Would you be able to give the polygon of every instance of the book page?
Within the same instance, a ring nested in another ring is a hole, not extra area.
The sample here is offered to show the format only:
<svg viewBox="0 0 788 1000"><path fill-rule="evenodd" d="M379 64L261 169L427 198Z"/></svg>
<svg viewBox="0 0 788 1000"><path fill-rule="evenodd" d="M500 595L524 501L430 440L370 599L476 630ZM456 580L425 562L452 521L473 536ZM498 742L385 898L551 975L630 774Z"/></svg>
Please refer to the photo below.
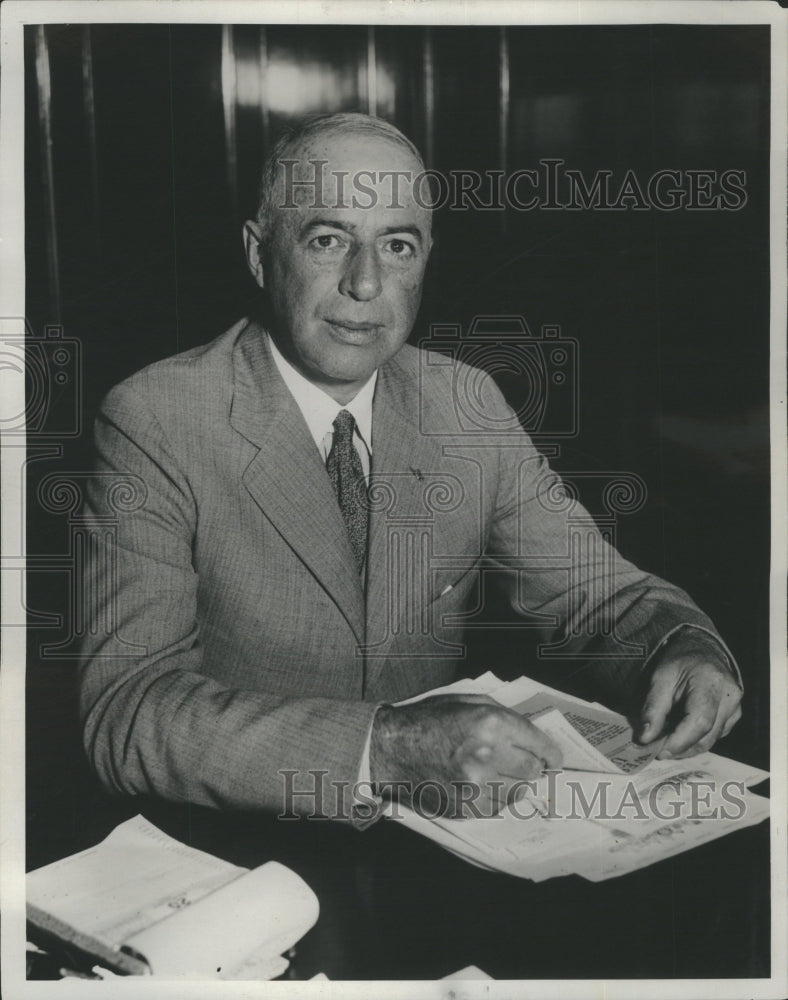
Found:
<svg viewBox="0 0 788 1000"><path fill-rule="evenodd" d="M291 947L315 924L319 913L317 897L300 877L284 865L271 861L240 876L202 899L198 905L184 907L166 919L141 931L124 942L135 952L144 955L154 975L173 977L204 978L255 978L270 965L272 960Z"/></svg>
<svg viewBox="0 0 788 1000"><path fill-rule="evenodd" d="M180 843L163 833L140 815L119 826L98 845L29 873L26 878L27 901L78 930L117 949L129 936L187 906L247 871Z"/></svg>
<svg viewBox="0 0 788 1000"><path fill-rule="evenodd" d="M558 709L550 709L536 713L530 717L534 725L553 740L562 752L564 769L584 771L603 772L617 771L614 765L579 733Z"/></svg>
<svg viewBox="0 0 788 1000"><path fill-rule="evenodd" d="M493 672L489 671L475 678L464 678L399 701L395 705L404 705L413 703L442 694L488 694L494 689L502 685L500 680Z"/></svg>
<svg viewBox="0 0 788 1000"><path fill-rule="evenodd" d="M574 857L574 871L590 881L601 881L637 870L738 830L761 822L769 817L769 800L750 792L746 797L746 808L737 819L714 818L704 819L685 815L660 824L655 828L652 824L640 826L636 823L622 824L592 851L586 851Z"/></svg>
<svg viewBox="0 0 788 1000"><path fill-rule="evenodd" d="M597 702L590 702L523 675L511 682L502 682L487 692L497 701L507 707L512 707L538 694L550 695L559 700L586 708L590 706L604 710L604 706Z"/></svg>
<svg viewBox="0 0 788 1000"><path fill-rule="evenodd" d="M512 706L513 710L527 718L535 717L552 709L557 709L595 753L596 765L586 763L577 769L589 770L618 771L629 774L639 771L654 759L663 745L663 740L659 739L645 747L634 742L634 733L626 718L616 713L589 705L578 704L575 700L568 700L554 694L540 693ZM577 752L577 740L569 744ZM586 754L590 762L591 755Z"/></svg>

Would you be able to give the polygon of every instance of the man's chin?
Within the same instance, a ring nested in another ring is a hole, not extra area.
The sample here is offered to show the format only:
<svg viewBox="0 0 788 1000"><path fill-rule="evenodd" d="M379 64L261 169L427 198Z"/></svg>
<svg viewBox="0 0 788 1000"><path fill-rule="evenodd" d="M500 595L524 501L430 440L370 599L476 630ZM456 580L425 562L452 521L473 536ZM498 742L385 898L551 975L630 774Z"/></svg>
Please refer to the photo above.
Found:
<svg viewBox="0 0 788 1000"><path fill-rule="evenodd" d="M325 376L339 383L344 382L362 382L367 380L381 364L385 362L391 353L381 349L381 343L369 343L335 345L335 349L321 361L320 369Z"/></svg>
<svg viewBox="0 0 788 1000"><path fill-rule="evenodd" d="M326 382L340 387L355 387L359 389L366 383L376 370L378 366L376 363L374 366L366 365L348 366L332 368L326 373L324 377Z"/></svg>
<svg viewBox="0 0 788 1000"><path fill-rule="evenodd" d="M302 370L302 374L313 383L341 403L349 402L366 383L378 367L378 362L366 358L366 363L361 363L358 358L350 359L347 363L343 363L343 359L334 358L332 362Z"/></svg>

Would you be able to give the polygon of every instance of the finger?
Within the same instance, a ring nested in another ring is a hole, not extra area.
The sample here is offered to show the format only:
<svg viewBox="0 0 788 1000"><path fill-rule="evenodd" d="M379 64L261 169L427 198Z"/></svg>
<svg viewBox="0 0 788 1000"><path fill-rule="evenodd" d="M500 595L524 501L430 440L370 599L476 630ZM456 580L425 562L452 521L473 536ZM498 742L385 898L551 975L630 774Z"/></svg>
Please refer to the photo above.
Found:
<svg viewBox="0 0 788 1000"><path fill-rule="evenodd" d="M561 750L552 738L543 732L535 725L526 719L516 716L517 725L511 739L511 745L514 750L531 754L543 762L540 771L546 768L555 769L561 768L563 764L563 755Z"/></svg>
<svg viewBox="0 0 788 1000"><path fill-rule="evenodd" d="M715 699L705 692L694 690L688 696L684 715L668 738L659 756L660 758L682 756L705 751L714 742L722 727L724 720L720 718L719 707Z"/></svg>
<svg viewBox="0 0 788 1000"><path fill-rule="evenodd" d="M459 814L466 818L473 816L490 816L496 814L507 805L523 797L528 781L535 786L535 778L528 779L515 775L504 775L495 768L479 763L474 757L466 763L464 780L455 783L455 808ZM533 759L537 770L541 765Z"/></svg>
<svg viewBox="0 0 788 1000"><path fill-rule="evenodd" d="M460 693L458 694L447 694L438 696L434 696L435 700L439 699L449 701L471 704L477 704L490 705L499 708L503 707L500 703L487 694Z"/></svg>
<svg viewBox="0 0 788 1000"><path fill-rule="evenodd" d="M525 749L509 742L505 742L496 747L488 760L500 776L514 780L528 780L540 777L545 768L545 760L531 749Z"/></svg>
<svg viewBox="0 0 788 1000"><path fill-rule="evenodd" d="M463 756L458 759L459 769L464 779L474 780L478 777L488 781L503 782L506 789L515 784L537 779L542 775L544 768L543 760L529 751L519 749L511 744L504 743L497 746L481 745L473 749L467 748Z"/></svg>
<svg viewBox="0 0 788 1000"><path fill-rule="evenodd" d="M664 733L667 718L673 707L675 696L675 683L676 679L675 670L663 669L656 672L653 677L641 712L638 739L641 743L647 744L652 742Z"/></svg>
<svg viewBox="0 0 788 1000"><path fill-rule="evenodd" d="M465 818L481 815L489 816L499 812L507 803L509 791L513 783L511 779L500 777L494 769L472 757L464 763L462 779L454 782L455 808L458 814Z"/></svg>
<svg viewBox="0 0 788 1000"><path fill-rule="evenodd" d="M718 740L726 735L741 716L740 703L742 695L741 690L731 683L726 683L721 687L704 685L691 688L688 696L685 717L667 741L660 756L671 756L684 757L710 750ZM689 725L686 720L688 716L696 716L697 727L702 730L704 717L707 722L713 713L716 718L705 732L695 739L689 728L682 730L683 725Z"/></svg>
<svg viewBox="0 0 788 1000"><path fill-rule="evenodd" d="M481 745L489 745L497 753L508 746L512 746L521 752L527 752L544 762L543 766L560 767L562 759L560 749L550 737L540 731L535 725L512 710L499 706L498 711L484 713L477 719L474 727L468 738L472 750Z"/></svg>
<svg viewBox="0 0 788 1000"><path fill-rule="evenodd" d="M454 807L457 815L466 818L480 814L490 816L499 812L503 807L521 799L526 793L527 785L535 786L535 782L543 773L544 763L542 759L505 742L495 747L485 744L479 745L472 749L467 745L462 761L458 761L463 778L455 787Z"/></svg>
<svg viewBox="0 0 788 1000"><path fill-rule="evenodd" d="M723 724L727 724L728 720L738 711L740 717L740 705L742 698L742 690L731 681L727 681L723 686L719 704Z"/></svg>
<svg viewBox="0 0 788 1000"><path fill-rule="evenodd" d="M741 707L737 705L733 713L729 716L722 729L721 738L726 737L741 718L742 714Z"/></svg>

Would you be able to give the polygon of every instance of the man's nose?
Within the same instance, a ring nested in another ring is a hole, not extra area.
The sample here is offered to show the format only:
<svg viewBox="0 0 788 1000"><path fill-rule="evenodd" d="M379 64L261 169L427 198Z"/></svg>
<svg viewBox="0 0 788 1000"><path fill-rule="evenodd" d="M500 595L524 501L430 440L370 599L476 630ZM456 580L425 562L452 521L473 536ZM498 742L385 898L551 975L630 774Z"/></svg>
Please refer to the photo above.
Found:
<svg viewBox="0 0 788 1000"><path fill-rule="evenodd" d="M374 247L360 247L349 258L339 285L339 290L343 294L360 301L368 301L377 297L382 290L381 275L381 266Z"/></svg>

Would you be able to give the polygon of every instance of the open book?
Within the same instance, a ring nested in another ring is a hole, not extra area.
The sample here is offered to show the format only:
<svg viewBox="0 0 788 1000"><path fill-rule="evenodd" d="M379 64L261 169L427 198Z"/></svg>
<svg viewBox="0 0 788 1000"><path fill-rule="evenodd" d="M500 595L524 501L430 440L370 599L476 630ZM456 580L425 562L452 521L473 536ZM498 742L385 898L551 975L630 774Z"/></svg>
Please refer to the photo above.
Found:
<svg viewBox="0 0 788 1000"><path fill-rule="evenodd" d="M281 956L315 924L320 909L315 894L295 872L274 861L252 870L240 868L170 838L139 815L120 825L97 846L29 873L26 879L28 923L41 935L53 937L95 958L98 965L112 972L130 975L152 974L167 978L269 979L281 974L289 963Z"/></svg>

